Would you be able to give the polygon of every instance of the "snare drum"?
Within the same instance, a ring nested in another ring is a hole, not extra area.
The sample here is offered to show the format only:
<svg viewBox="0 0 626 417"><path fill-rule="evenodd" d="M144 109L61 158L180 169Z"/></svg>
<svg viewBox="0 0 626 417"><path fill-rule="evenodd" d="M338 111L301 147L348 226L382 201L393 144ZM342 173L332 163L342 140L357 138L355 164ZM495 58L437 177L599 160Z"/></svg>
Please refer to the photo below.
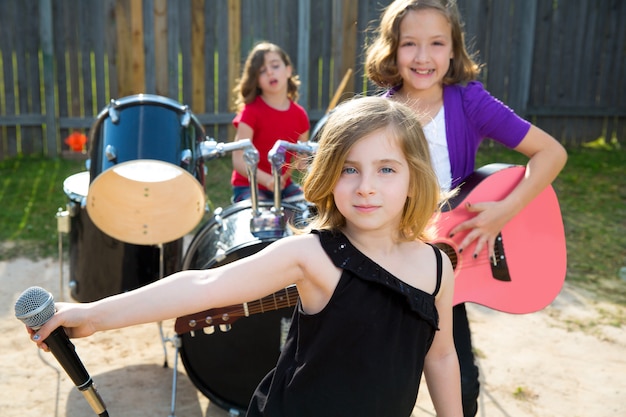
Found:
<svg viewBox="0 0 626 417"><path fill-rule="evenodd" d="M63 183L64 192L68 198L67 209L70 219L69 242L69 287L73 298L80 302L88 302L134 289L155 281L161 277L161 248L154 246L128 244L113 238L98 229L91 220L84 207L89 185L90 172L86 171L69 176ZM163 251L163 274L168 275L181 269L183 240L179 240L162 245Z"/></svg>
<svg viewBox="0 0 626 417"><path fill-rule="evenodd" d="M243 318L234 322L229 331L223 331L216 324L212 334L207 334L206 329L181 334L180 355L188 375L196 387L215 404L226 410L237 410L243 414L256 387L263 377L275 366L290 325L294 307L284 307ZM205 269L219 266L256 253L271 243L291 233L288 227L255 235L250 230L251 210L250 201L241 201L218 213L198 231L191 243L183 261L183 269ZM285 204L284 215L289 222L297 222L302 215L297 207ZM260 203L260 210L265 211L271 209L269 203Z"/></svg>

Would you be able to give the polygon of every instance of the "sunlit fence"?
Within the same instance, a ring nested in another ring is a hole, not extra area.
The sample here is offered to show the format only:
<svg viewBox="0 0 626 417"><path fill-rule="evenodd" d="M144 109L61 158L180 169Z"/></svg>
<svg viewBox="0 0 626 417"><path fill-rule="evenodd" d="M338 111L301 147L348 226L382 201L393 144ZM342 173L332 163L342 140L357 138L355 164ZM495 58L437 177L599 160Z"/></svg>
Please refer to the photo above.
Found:
<svg viewBox="0 0 626 417"><path fill-rule="evenodd" d="M301 79L300 102L308 111L313 124L324 114L336 93L345 99L357 93L373 94L376 89L363 78L363 49L386 1L368 0L24 0L0 2L0 159L25 154L59 155L69 147L63 140L74 131L87 133L99 111L111 100L139 93L157 94L189 106L209 135L227 142L232 134L232 90L247 52L259 40L269 40L282 46L290 55ZM467 40L484 66L481 78L494 95L565 143L576 144L601 137L623 141L626 136L626 26L626 2L615 0L457 0L466 23ZM344 89L338 88L347 70L353 70Z"/></svg>

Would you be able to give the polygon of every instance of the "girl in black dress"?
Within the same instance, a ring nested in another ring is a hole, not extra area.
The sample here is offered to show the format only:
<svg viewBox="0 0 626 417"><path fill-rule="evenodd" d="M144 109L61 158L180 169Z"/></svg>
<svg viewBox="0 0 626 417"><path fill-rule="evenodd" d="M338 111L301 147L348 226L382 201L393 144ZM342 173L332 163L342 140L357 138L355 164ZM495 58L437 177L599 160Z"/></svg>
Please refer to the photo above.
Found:
<svg viewBox="0 0 626 417"><path fill-rule="evenodd" d="M58 303L56 314L32 337L42 348L47 349L43 341L55 327L64 326L70 337L84 337L99 331L174 318L213 308L256 300L295 283L300 296L286 343L276 366L259 385L250 403L247 416L336 416L409 417L412 413L423 371L439 417L462 416L458 362L452 338L452 314L453 272L449 259L436 248L426 243L429 239L429 225L442 200L436 176L432 168L427 144L415 113L403 104L380 97L364 97L349 101L337 107L321 131L319 146L303 186L306 200L316 206L317 216L307 229L276 241L256 254L214 269L182 271L136 290L87 304Z"/></svg>

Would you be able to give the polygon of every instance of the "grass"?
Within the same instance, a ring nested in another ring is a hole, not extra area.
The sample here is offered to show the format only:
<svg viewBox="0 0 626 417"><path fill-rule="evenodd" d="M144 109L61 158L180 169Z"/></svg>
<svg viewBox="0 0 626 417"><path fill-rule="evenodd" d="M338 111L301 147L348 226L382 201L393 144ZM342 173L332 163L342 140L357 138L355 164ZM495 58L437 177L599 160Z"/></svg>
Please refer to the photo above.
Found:
<svg viewBox="0 0 626 417"><path fill-rule="evenodd" d="M620 268L626 266L626 194L624 171L626 164L626 152L616 144L603 146L569 149L568 164L553 185L558 195L564 220L568 254L567 281L594 294L600 299L626 306L626 283L618 276ZM56 212L65 209L68 198L63 189L63 181L71 175L85 170L83 160L34 157L23 157L0 161L0 261L20 256L34 259L58 256L59 233L57 229ZM208 162L205 187L210 209L228 206L230 197L230 157ZM477 166L493 162L524 164L524 158L515 152L496 146L485 146L478 159ZM68 235L61 234L65 251L68 246Z"/></svg>

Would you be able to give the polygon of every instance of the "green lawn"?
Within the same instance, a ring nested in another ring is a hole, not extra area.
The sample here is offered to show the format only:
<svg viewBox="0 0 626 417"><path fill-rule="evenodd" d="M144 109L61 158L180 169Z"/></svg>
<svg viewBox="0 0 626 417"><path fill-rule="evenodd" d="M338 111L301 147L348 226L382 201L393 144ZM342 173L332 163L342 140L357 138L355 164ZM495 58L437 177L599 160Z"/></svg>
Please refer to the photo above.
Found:
<svg viewBox="0 0 626 417"><path fill-rule="evenodd" d="M619 268L626 266L626 193L625 180L626 152L615 145L592 148L584 147L569 150L568 164L554 184L561 206L565 226L568 255L568 267L567 280L575 285L595 293L602 299L626 305L626 282L618 277ZM21 256L32 258L58 257L57 210L64 210L69 198L63 190L63 181L73 174L84 171L84 161L72 159L50 159L38 157L25 157L0 161L0 260ZM205 186L210 208L228 206L230 196L230 157L207 163L207 178ZM493 162L523 163L525 159L515 152L495 146L484 148L480 155L477 166ZM68 246L68 235L62 235L65 251Z"/></svg>

